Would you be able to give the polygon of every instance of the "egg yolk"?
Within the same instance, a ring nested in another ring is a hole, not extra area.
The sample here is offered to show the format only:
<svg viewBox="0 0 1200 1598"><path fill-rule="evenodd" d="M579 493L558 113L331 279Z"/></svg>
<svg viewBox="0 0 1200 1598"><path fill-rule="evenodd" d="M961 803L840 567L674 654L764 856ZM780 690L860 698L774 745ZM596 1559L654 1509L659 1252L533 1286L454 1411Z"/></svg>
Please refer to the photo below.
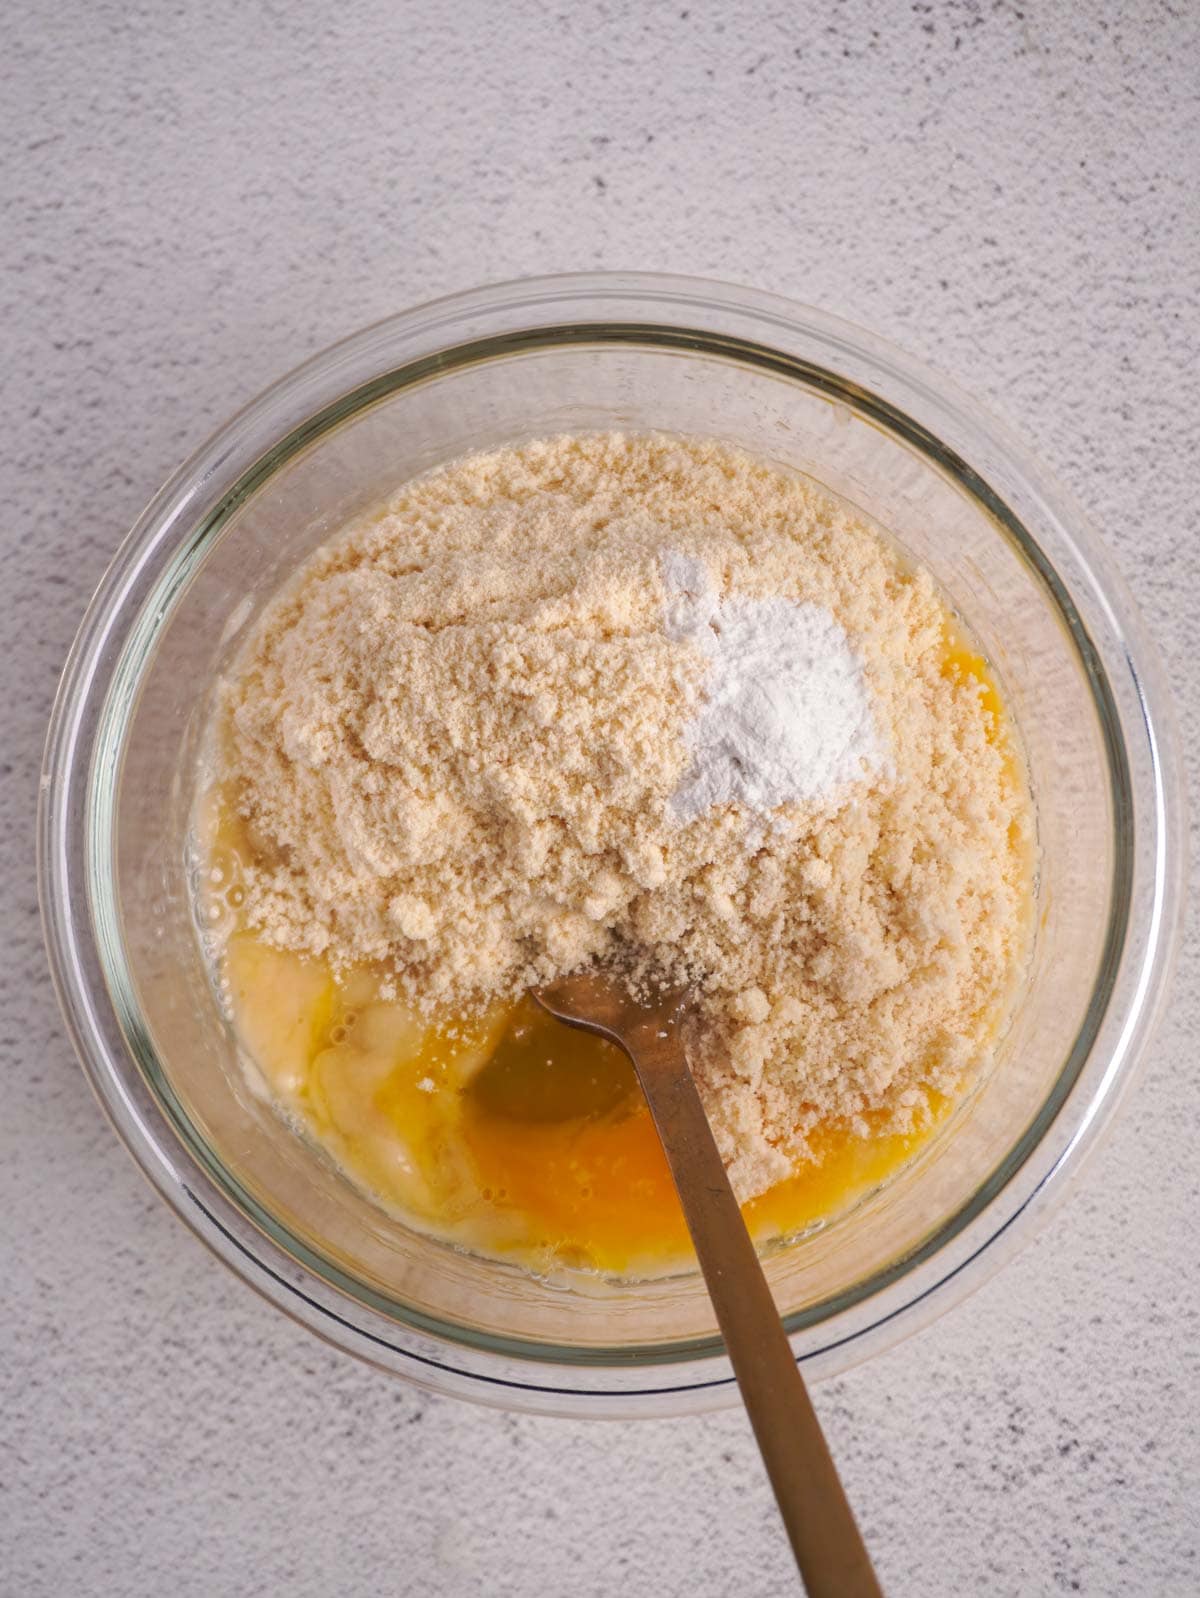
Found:
<svg viewBox="0 0 1200 1598"><path fill-rule="evenodd" d="M691 1255L688 1234L662 1149L630 1061L615 1045L552 1021L530 998L452 1023L429 1024L381 994L379 976L364 970L337 981L323 964L275 949L244 930L229 938L223 966L238 1034L274 1094L362 1187L406 1219L481 1252L513 1258L534 1269L577 1268L618 1275L654 1275L686 1267ZM799 1232L847 1206L907 1161L941 1119L943 1106L931 1097L919 1130L904 1135L827 1123L809 1138L814 1159L743 1209L751 1232L761 1242Z"/></svg>

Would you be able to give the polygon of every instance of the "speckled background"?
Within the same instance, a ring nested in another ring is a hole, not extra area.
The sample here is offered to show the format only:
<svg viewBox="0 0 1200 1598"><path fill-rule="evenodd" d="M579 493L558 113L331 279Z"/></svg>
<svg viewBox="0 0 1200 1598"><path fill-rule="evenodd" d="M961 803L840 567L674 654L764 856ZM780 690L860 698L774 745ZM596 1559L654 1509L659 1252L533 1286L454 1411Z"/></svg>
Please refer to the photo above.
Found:
<svg viewBox="0 0 1200 1598"><path fill-rule="evenodd" d="M0 222L4 419L0 440L0 569L6 616L0 741L4 914L0 991L4 1094L0 1117L0 1592L6 1595L565 1595L774 1595L796 1589L743 1416L619 1426L516 1419L418 1395L309 1339L224 1272L151 1195L97 1110L72 1059L48 987L35 900L32 825L42 735L56 678L87 597L126 528L164 475L224 417L296 361L366 321L443 291L533 271L622 266L704 273L774 289L866 323L931 361L1010 419L1075 491L1110 540L1171 665L1189 754L1200 736L1197 645L1199 12L1184 4L634 4L249 3L67 0L9 8L0 60L5 124ZM1186 950L1173 1003L1130 1108L1049 1232L973 1299L904 1347L820 1389L818 1402L891 1595L1200 1593L1197 1393L1200 1323L1198 966Z"/></svg>

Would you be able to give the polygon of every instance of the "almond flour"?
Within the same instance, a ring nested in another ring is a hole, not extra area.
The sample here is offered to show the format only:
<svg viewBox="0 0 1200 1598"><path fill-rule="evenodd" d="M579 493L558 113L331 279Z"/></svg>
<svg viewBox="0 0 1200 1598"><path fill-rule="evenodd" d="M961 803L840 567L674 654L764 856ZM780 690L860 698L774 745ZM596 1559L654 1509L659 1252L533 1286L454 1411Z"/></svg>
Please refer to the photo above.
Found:
<svg viewBox="0 0 1200 1598"><path fill-rule="evenodd" d="M245 918L270 944L327 958L335 969L375 961L415 1009L465 1013L620 949L636 949L644 968L698 983L701 1029L694 1065L739 1196L763 1192L807 1155L806 1135L825 1120L903 1130L925 1111L929 1088L951 1096L986 1064L1025 964L1032 910L1033 808L1010 732L983 703L980 679L948 668L948 615L927 574L907 568L866 522L811 484L714 442L588 434L478 455L405 485L386 507L325 545L265 614L222 694L221 772L255 852L244 873ZM697 730L711 706L712 649L679 619L680 571L719 605L782 601L828 616L849 729L808 786L696 785Z"/></svg>

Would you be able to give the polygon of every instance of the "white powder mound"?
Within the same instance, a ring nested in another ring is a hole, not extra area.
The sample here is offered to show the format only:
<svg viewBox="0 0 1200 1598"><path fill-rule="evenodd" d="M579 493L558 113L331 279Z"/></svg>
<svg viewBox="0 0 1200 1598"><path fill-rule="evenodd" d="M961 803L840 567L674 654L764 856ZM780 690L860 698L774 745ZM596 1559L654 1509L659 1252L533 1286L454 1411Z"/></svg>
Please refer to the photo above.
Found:
<svg viewBox="0 0 1200 1598"><path fill-rule="evenodd" d="M673 814L691 821L715 805L738 803L763 816L788 803L830 804L851 783L883 770L886 763L872 712L863 665L839 623L825 606L778 597L719 599L702 561L671 551L663 558L663 577L668 596L666 623L669 637L695 644L710 660L702 709L684 730L694 763L672 799Z"/></svg>

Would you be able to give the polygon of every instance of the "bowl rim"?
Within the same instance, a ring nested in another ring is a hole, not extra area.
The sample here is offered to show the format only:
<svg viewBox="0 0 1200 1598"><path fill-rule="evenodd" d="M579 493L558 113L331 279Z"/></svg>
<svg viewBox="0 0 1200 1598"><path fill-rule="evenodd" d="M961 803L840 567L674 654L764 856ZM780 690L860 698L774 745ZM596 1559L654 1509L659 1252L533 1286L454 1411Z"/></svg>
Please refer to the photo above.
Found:
<svg viewBox="0 0 1200 1598"><path fill-rule="evenodd" d="M104 794L115 792L121 747L119 717L149 639L227 518L284 460L383 395L473 362L554 346L626 342L686 349L768 368L840 398L926 454L971 492L1032 564L1058 606L1092 684L1107 745L1117 830L1127 829L1101 969L1105 987L1044 1105L975 1197L910 1253L867 1280L849 1302L818 1319L815 1307L787 1318L797 1355L813 1375L843 1368L915 1330L977 1286L1043 1219L1117 1108L1161 1008L1178 939L1183 861L1182 787L1171 704L1153 649L1132 603L1080 510L1003 425L923 365L850 323L760 292L693 278L605 272L524 279L450 295L381 320L310 358L233 416L168 481L127 535L88 608L64 669L47 736L39 802L38 879L51 970L68 1029L92 1087L133 1157L163 1197L216 1254L274 1303L327 1340L428 1387L506 1405L584 1413L706 1407L735 1397L732 1374L716 1339L642 1350L585 1350L488 1336L425 1318L356 1282L275 1223L198 1138L113 976L121 961L120 933L103 893ZM1074 593L1009 503L952 443L956 427L995 450L1072 560ZM842 1333L810 1347L807 1332L833 1321ZM838 371L800 353L807 343L841 362ZM1105 1061L1092 1056L1105 1029L1112 1034Z"/></svg>

